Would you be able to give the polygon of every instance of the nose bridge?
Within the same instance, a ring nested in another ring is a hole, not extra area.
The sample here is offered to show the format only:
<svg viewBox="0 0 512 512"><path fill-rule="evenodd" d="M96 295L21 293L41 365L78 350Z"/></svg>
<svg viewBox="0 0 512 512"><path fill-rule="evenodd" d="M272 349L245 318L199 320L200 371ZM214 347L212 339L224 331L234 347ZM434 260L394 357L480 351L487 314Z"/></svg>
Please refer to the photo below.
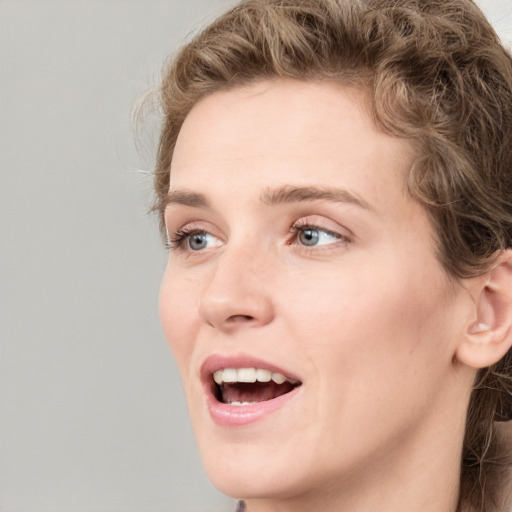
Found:
<svg viewBox="0 0 512 512"><path fill-rule="evenodd" d="M265 325L273 319L273 308L270 296L266 292L266 280L265 275L268 271L268 260L262 247L257 247L242 240L235 245L226 245L222 252L218 254L210 274L209 279L204 285L199 302L199 313L206 323L222 330L232 330L242 325L249 325L253 327Z"/></svg>

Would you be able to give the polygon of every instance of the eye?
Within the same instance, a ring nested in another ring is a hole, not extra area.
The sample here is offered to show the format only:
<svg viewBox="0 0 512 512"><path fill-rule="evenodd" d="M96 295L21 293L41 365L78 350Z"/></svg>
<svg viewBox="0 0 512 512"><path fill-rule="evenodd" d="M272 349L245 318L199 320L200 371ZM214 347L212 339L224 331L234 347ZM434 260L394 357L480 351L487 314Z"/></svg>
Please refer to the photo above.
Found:
<svg viewBox="0 0 512 512"><path fill-rule="evenodd" d="M339 234L318 226L312 226L308 225L304 226L300 226L294 225L291 230L295 233L295 242L306 247L312 247L333 244L342 241L346 241L346 237Z"/></svg>
<svg viewBox="0 0 512 512"><path fill-rule="evenodd" d="M188 246L190 249L195 251L207 248L210 235L204 231L200 233L195 233L188 235L187 240L188 238Z"/></svg>
<svg viewBox="0 0 512 512"><path fill-rule="evenodd" d="M203 230L191 229L186 227L179 230L175 233L169 236L168 243L169 249L180 249L193 251L195 252L204 250L212 247L221 245L221 241L209 232Z"/></svg>

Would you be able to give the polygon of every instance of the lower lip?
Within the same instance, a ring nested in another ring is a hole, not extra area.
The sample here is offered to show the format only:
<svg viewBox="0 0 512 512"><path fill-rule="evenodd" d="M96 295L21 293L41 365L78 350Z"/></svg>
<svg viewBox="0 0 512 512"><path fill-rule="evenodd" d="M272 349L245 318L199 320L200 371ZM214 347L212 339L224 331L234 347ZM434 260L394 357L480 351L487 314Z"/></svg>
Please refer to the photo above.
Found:
<svg viewBox="0 0 512 512"><path fill-rule="evenodd" d="M219 402L210 392L208 395L207 404L211 417L216 424L223 427L233 427L247 425L263 419L283 407L299 393L300 386L279 397L269 400L249 405L241 406L234 406Z"/></svg>

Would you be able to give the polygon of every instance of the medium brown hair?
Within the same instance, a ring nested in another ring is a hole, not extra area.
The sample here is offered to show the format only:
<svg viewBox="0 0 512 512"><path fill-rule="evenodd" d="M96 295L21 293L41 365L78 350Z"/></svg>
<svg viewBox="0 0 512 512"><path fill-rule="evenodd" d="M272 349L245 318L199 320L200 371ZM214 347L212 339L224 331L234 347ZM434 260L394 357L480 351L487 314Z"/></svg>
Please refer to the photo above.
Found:
<svg viewBox="0 0 512 512"><path fill-rule="evenodd" d="M310 81L333 81L365 88L370 95L373 120L377 128L391 135L408 139L417 151L415 161L406 178L409 194L426 208L436 233L438 256L447 272L457 278L474 277L488 270L498 252L512 247L512 59L477 6L469 0L245 0L219 18L181 49L165 70L160 91L160 100L164 115L155 174L156 209L161 215L170 180L169 170L178 134L187 115L198 100L218 90L243 86L255 81L282 78ZM495 421L510 419L512 386L512 357L510 353L497 364L480 372L470 400L461 466L461 506L489 512L498 498L498 481L495 470L501 468L503 448L497 435Z"/></svg>

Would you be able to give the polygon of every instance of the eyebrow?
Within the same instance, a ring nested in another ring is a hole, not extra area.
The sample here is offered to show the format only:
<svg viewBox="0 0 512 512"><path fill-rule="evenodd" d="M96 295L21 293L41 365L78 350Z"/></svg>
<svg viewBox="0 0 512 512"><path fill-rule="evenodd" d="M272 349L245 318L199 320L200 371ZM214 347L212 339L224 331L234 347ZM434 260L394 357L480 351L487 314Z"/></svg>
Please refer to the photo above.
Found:
<svg viewBox="0 0 512 512"><path fill-rule="evenodd" d="M310 186L302 187L288 186L284 186L275 189L269 188L262 193L260 200L265 204L272 205L321 200L325 200L333 202L353 204L367 210L375 211L372 205L356 194L345 189L341 188Z"/></svg>
<svg viewBox="0 0 512 512"><path fill-rule="evenodd" d="M187 189L177 190L169 191L167 195L162 202L161 209L163 211L169 205L175 204L180 205L198 208L211 209L211 207L205 196L203 194L194 192Z"/></svg>
<svg viewBox="0 0 512 512"><path fill-rule="evenodd" d="M372 205L354 193L342 188L310 186L300 187L288 185L276 188L268 188L264 190L260 197L260 201L264 204L271 206L302 202L310 202L318 200L325 200L339 203L352 204L366 210L375 211ZM196 208L211 209L211 205L204 195L187 189L180 189L178 190L169 191L161 206L162 212L169 205L176 204Z"/></svg>

